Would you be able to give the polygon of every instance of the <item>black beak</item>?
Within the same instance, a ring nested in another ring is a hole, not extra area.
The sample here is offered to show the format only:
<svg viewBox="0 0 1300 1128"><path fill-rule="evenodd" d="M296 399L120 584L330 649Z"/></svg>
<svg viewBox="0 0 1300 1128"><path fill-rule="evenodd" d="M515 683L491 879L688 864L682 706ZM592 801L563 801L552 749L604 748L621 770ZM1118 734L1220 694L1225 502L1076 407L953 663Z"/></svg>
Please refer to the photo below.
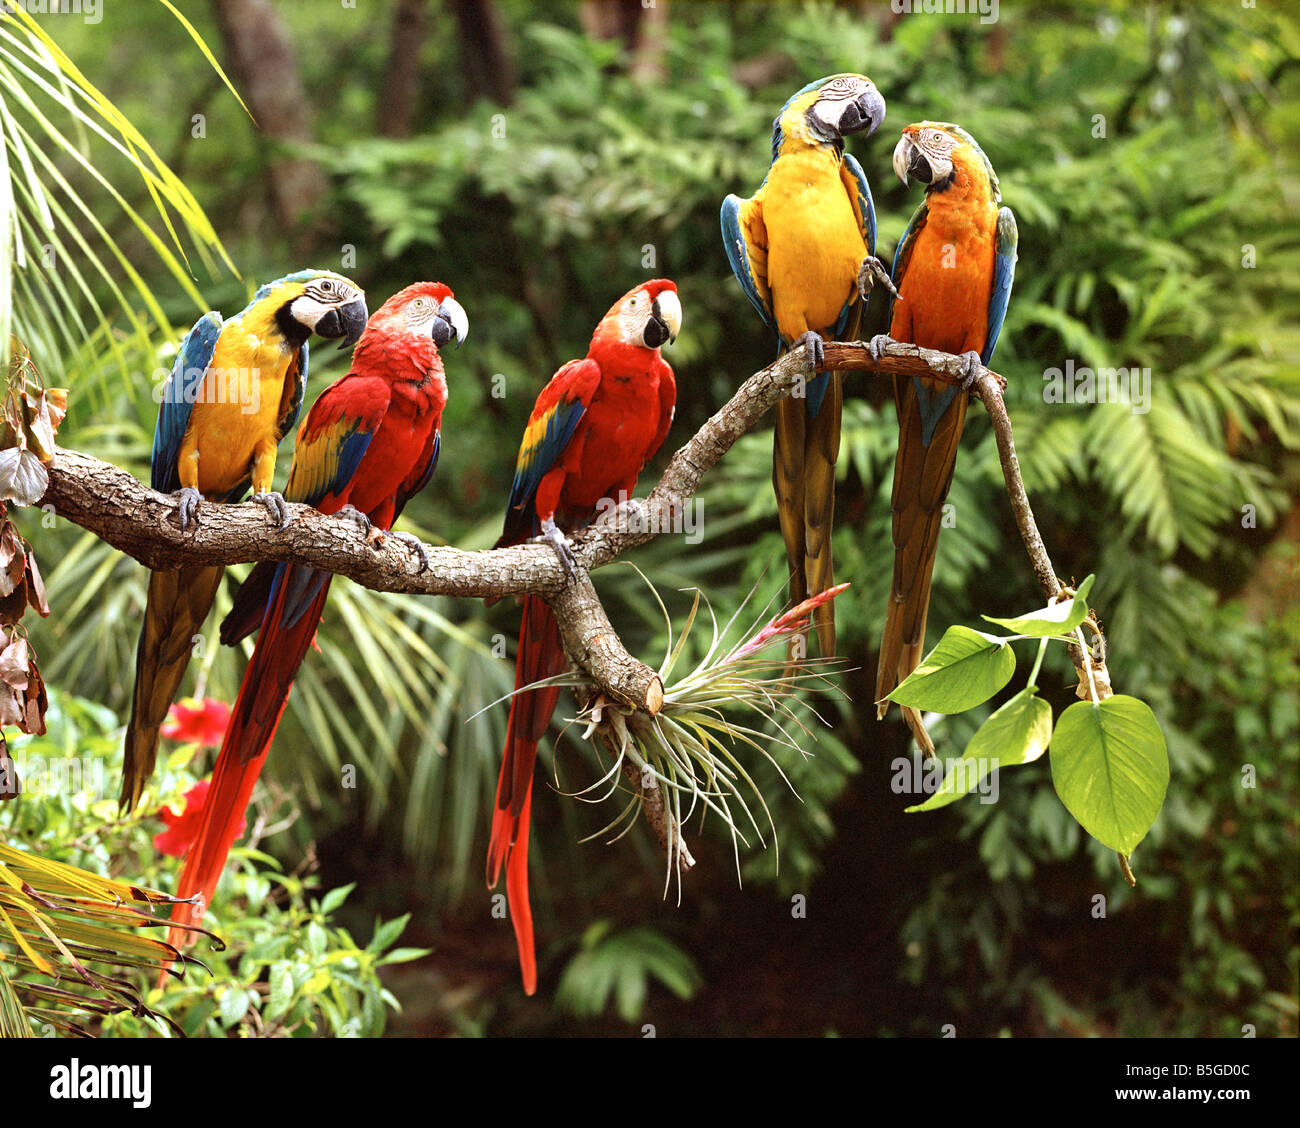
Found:
<svg viewBox="0 0 1300 1128"><path fill-rule="evenodd" d="M923 152L913 144L907 167L908 174L917 181L926 184L930 184L934 176L933 168Z"/></svg>
<svg viewBox="0 0 1300 1128"><path fill-rule="evenodd" d="M468 335L468 318L462 306L452 298L446 298L440 305L430 325L429 333L431 338L440 350L451 341L455 341L458 349Z"/></svg>
<svg viewBox="0 0 1300 1128"><path fill-rule="evenodd" d="M670 340L671 334L669 327L661 312L657 298L652 305L652 313L643 331L643 341L646 347L653 349L657 349Z"/></svg>
<svg viewBox="0 0 1300 1128"><path fill-rule="evenodd" d="M440 313L435 316L430 329L430 336L440 350L457 337L455 328L448 319Z"/></svg>
<svg viewBox="0 0 1300 1128"><path fill-rule="evenodd" d="M368 310L363 298L359 298L342 306L329 310L320 318L315 327L315 333L323 338L334 339L341 338L340 350L355 346L365 329L368 319Z"/></svg>
<svg viewBox="0 0 1300 1128"><path fill-rule="evenodd" d="M884 120L886 109L883 97L873 86L868 89L853 102L846 106L841 116L838 127L841 136L866 131L867 136L873 134Z"/></svg>

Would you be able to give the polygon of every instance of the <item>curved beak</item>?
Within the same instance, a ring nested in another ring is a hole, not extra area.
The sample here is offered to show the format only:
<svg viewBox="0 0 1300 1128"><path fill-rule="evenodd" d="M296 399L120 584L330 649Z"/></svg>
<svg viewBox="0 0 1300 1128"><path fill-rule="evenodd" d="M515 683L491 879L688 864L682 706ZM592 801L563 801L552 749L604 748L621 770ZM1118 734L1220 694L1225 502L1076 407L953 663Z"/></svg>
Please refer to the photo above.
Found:
<svg viewBox="0 0 1300 1128"><path fill-rule="evenodd" d="M467 316L463 308L451 297L441 303L431 325L430 335L440 349L454 339L458 348L467 337L469 329Z"/></svg>
<svg viewBox="0 0 1300 1128"><path fill-rule="evenodd" d="M838 128L841 135L846 135L866 131L867 136L873 134L883 121L886 113L885 101L874 85L871 85L854 101L846 105L839 121Z"/></svg>
<svg viewBox="0 0 1300 1128"><path fill-rule="evenodd" d="M909 174L922 183L930 184L934 176L934 170L925 155L909 136L904 134L896 145L892 159L893 169L905 186L908 182Z"/></svg>
<svg viewBox="0 0 1300 1128"><path fill-rule="evenodd" d="M325 338L341 338L340 350L351 348L356 345L366 326L368 319L368 311L364 298L358 298L343 305L327 311L319 320L314 328L316 334Z"/></svg>
<svg viewBox="0 0 1300 1128"><path fill-rule="evenodd" d="M658 348L666 343L672 343L679 333L682 320L682 308L677 294L671 290L665 290L654 300L650 317L643 332L643 341L648 348Z"/></svg>

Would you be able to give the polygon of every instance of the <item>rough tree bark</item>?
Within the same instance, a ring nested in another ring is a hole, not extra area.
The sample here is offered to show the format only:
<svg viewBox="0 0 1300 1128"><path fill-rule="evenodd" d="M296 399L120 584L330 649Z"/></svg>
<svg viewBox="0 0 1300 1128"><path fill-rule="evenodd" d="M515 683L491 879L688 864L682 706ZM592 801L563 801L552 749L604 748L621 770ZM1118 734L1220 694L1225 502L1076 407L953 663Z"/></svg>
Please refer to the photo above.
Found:
<svg viewBox="0 0 1300 1128"><path fill-rule="evenodd" d="M290 505L295 521L285 530L276 530L259 504L203 505L197 523L183 534L175 520L176 500L148 489L122 470L77 451L58 450L49 466L49 488L41 503L155 570L194 564L229 564L262 560L295 561L337 573L375 590L488 599L530 593L544 596L553 608L568 655L609 696L654 713L662 704L662 687L655 672L627 652L603 610L588 573L670 529L707 474L738 438L811 374L803 349L788 353L752 377L678 450L648 498L623 501L574 540L579 575L568 580L548 544L528 544L479 553L426 545L430 566L425 572L409 548L377 531L365 538L352 522L324 515L307 506ZM1011 428L1002 400L1003 378L981 367L971 389L990 412L1014 516L1045 597L1058 599L1069 591L1057 577L1037 529L1020 474ZM957 385L965 378L965 359L903 343L890 343L876 361L862 342L826 342L823 369L933 376ZM1093 615L1089 622L1098 641L1096 657L1075 646L1070 652L1082 685L1095 684L1101 696L1111 695L1100 630Z"/></svg>

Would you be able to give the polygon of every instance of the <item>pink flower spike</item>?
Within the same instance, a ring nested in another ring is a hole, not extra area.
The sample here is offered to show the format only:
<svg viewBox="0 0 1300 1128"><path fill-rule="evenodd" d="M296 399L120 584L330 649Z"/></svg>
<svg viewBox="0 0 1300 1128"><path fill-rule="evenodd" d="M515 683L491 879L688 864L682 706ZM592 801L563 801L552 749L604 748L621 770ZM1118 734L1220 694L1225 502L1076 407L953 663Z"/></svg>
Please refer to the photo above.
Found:
<svg viewBox="0 0 1300 1128"><path fill-rule="evenodd" d="M802 628L804 622L812 611L833 599L851 585L846 582L807 598L795 607L774 618L752 639L741 647L735 654L733 660L739 660L761 649L776 637L788 635Z"/></svg>

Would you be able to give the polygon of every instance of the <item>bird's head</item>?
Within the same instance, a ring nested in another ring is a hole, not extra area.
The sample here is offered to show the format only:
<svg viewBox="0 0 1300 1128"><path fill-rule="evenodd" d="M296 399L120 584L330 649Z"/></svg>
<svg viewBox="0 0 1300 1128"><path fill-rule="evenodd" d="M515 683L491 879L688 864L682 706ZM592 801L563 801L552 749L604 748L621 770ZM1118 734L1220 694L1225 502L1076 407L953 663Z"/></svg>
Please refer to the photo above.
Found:
<svg viewBox="0 0 1300 1128"><path fill-rule="evenodd" d="M453 341L458 346L464 342L469 330L467 314L461 305L455 300L451 288L440 282L419 282L405 288L387 300L376 312L371 320L371 328L389 335L408 335L423 339L430 339L440 349Z"/></svg>
<svg viewBox="0 0 1300 1128"><path fill-rule="evenodd" d="M870 137L884 120L886 110L885 101L871 80L860 74L842 73L822 78L806 86L790 98L776 119L773 140L773 155L775 159L782 136L792 136L842 146L844 136L862 132Z"/></svg>
<svg viewBox="0 0 1300 1128"><path fill-rule="evenodd" d="M263 286L254 297L254 302L269 298L275 303L275 319L286 339L292 343L301 344L313 333L324 338L341 339L340 349L350 348L357 343L367 323L368 315L364 292L357 284L339 274L330 271L304 270Z"/></svg>
<svg viewBox="0 0 1300 1128"><path fill-rule="evenodd" d="M644 283L631 290L610 308L597 329L596 336L613 337L623 344L651 349L656 349L675 340L681 326L682 310L674 282L666 279L654 279Z"/></svg>
<svg viewBox="0 0 1300 1128"><path fill-rule="evenodd" d="M959 177L987 180L991 196L995 202L1000 201L998 179L986 155L972 136L962 128L950 123L924 121L906 126L893 154L893 169L906 186L909 176L927 185L927 191L944 191Z"/></svg>

